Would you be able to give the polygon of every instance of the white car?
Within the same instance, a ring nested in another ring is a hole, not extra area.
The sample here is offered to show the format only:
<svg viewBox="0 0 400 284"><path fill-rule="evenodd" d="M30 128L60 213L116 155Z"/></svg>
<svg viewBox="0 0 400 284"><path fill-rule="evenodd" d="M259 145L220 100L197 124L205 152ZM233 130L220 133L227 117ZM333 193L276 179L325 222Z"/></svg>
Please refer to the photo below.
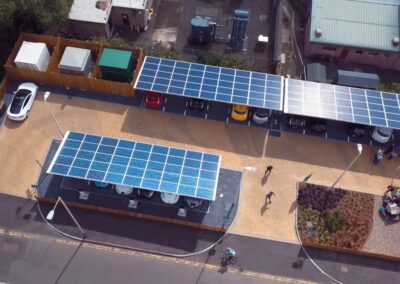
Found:
<svg viewBox="0 0 400 284"><path fill-rule="evenodd" d="M253 115L253 121L258 124L263 124L267 122L268 122L269 112L269 110L265 109L256 109Z"/></svg>
<svg viewBox="0 0 400 284"><path fill-rule="evenodd" d="M164 203L169 204L175 204L177 203L179 199L179 195L174 194L172 193L162 192L161 194L161 198Z"/></svg>
<svg viewBox="0 0 400 284"><path fill-rule="evenodd" d="M38 90L38 86L33 83L26 82L21 84L18 88L14 95L13 99L7 110L7 115L9 119L17 121L23 121L28 117Z"/></svg>
<svg viewBox="0 0 400 284"><path fill-rule="evenodd" d="M375 141L383 144L387 143L390 139L392 135L393 129L382 127L375 126L371 134L371 136Z"/></svg>
<svg viewBox="0 0 400 284"><path fill-rule="evenodd" d="M121 195L128 195L132 193L134 189L135 188L127 186L121 185L116 185L115 188L117 193Z"/></svg>

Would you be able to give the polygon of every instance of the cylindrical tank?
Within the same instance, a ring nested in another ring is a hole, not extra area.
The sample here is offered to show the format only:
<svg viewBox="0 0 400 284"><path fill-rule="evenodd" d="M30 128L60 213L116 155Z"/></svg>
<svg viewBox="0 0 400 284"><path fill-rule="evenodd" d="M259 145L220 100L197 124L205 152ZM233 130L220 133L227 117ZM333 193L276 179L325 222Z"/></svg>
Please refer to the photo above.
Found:
<svg viewBox="0 0 400 284"><path fill-rule="evenodd" d="M249 12L244 10L234 10L234 15L232 19L233 24L232 28L231 41L232 46L234 50L238 50L242 49L244 40L245 38L245 34L247 26L247 22L249 21Z"/></svg>
<svg viewBox="0 0 400 284"><path fill-rule="evenodd" d="M197 16L191 20L192 33L191 34L191 40L198 43L207 43L214 39L215 33L215 26L213 22L212 23L211 18Z"/></svg>

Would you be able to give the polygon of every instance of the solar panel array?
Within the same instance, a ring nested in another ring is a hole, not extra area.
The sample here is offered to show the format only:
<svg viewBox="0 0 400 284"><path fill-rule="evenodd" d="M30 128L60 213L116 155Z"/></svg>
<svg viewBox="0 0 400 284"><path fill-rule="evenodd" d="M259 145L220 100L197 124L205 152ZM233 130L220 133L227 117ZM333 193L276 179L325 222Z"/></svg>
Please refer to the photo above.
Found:
<svg viewBox="0 0 400 284"><path fill-rule="evenodd" d="M283 77L264 73L246 71L200 64L164 59L153 57L146 57L143 64L134 88L146 91L151 91L173 95L184 96L228 103L238 104L261 108L276 110L283 110Z"/></svg>
<svg viewBox="0 0 400 284"><path fill-rule="evenodd" d="M221 157L218 155L150 144L86 134L68 131L61 144L48 169L47 173L113 184L164 192L210 200L215 200Z"/></svg>
<svg viewBox="0 0 400 284"><path fill-rule="evenodd" d="M290 79L286 79L285 90L285 103L284 112L287 113L336 120L367 125L387 127L396 129L400 129L400 99L398 94L342 86Z"/></svg>

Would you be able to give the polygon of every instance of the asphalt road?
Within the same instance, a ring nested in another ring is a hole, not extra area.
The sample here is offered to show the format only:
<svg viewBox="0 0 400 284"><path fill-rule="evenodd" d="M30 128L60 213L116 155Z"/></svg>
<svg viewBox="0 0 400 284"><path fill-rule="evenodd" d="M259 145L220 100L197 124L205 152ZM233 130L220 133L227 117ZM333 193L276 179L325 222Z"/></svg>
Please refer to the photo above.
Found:
<svg viewBox="0 0 400 284"><path fill-rule="evenodd" d="M63 237L52 230L43 220L38 212L34 201L0 194L0 283L144 283L311 283L333 283L328 278L315 268L302 251L299 245L247 236L229 234L222 242L209 251L186 258L174 258L124 249L115 249L109 246L95 245L86 242L81 246L75 241ZM219 236L203 231L195 231L186 227L147 221L82 210L72 209L73 213L77 218L87 233L88 241L92 240L156 251L182 254L195 252L204 249L218 240ZM344 283L382 283L397 283L400 276L400 263L353 255L336 253L320 250L309 250L312 257L325 271ZM79 232L71 221L68 215L63 213L63 209L58 207L53 224L59 229L79 236ZM236 265L221 266L219 251L228 245L234 247L239 255ZM44 214L50 210L50 206L43 206Z"/></svg>
<svg viewBox="0 0 400 284"><path fill-rule="evenodd" d="M202 264L193 261L177 259L123 250L113 250L106 247L96 246L35 235L13 235L2 233L0 237L1 248L0 269L0 283L8 283L12 284L23 283L40 284L53 283L86 283L90 284L95 283L99 284L104 283L215 283L281 283L280 278L271 275L242 272L236 269L225 271L220 270L219 266ZM282 283L294 283L287 280Z"/></svg>

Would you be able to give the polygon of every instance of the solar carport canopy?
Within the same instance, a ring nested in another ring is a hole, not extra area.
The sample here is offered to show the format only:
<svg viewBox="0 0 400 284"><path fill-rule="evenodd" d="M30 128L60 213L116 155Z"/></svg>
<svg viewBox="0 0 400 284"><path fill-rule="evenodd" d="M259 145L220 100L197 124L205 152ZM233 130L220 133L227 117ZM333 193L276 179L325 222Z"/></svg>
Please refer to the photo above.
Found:
<svg viewBox="0 0 400 284"><path fill-rule="evenodd" d="M285 103L284 112L287 113L348 122L374 126L381 126L396 129L400 129L400 112L399 95L397 94L342 86L290 79L286 79L285 90Z"/></svg>
<svg viewBox="0 0 400 284"><path fill-rule="evenodd" d="M146 91L151 91L173 95L183 96L227 103L231 103L281 111L283 108L283 77L264 73L246 71L187 62L151 57L145 57L140 73L136 82L134 88Z"/></svg>
<svg viewBox="0 0 400 284"><path fill-rule="evenodd" d="M151 190L210 200L215 200L219 174L221 157L218 155L144 143L74 132L67 132L46 173L82 179Z"/></svg>

